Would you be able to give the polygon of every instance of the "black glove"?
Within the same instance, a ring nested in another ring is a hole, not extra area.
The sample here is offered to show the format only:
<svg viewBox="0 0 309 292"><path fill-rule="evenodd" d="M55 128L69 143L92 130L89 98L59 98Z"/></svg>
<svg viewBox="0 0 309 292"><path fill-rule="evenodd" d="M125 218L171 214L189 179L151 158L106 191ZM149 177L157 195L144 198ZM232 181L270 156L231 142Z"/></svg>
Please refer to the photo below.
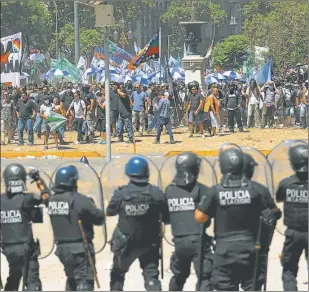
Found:
<svg viewBox="0 0 309 292"><path fill-rule="evenodd" d="M40 179L39 171L36 169L32 169L31 171L30 169L29 176L29 177L35 181L41 180Z"/></svg>

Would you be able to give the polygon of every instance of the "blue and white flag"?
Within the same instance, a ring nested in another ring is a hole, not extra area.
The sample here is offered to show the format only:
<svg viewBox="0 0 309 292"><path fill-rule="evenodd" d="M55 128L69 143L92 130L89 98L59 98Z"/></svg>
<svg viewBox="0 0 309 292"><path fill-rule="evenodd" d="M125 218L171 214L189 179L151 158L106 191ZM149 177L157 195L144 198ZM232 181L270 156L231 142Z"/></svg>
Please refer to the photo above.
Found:
<svg viewBox="0 0 309 292"><path fill-rule="evenodd" d="M255 74L251 77L255 79L258 85L264 84L263 85L269 81L271 81L271 72L273 60L272 57L268 62L255 73Z"/></svg>

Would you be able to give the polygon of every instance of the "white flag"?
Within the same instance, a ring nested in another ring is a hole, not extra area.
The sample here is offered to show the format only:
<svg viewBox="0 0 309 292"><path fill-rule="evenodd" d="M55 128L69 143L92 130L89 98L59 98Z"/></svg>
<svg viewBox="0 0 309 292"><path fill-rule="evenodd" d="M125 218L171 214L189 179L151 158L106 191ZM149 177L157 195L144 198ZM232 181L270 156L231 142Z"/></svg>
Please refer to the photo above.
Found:
<svg viewBox="0 0 309 292"><path fill-rule="evenodd" d="M141 50L138 46L134 40L134 49L136 54L138 54Z"/></svg>

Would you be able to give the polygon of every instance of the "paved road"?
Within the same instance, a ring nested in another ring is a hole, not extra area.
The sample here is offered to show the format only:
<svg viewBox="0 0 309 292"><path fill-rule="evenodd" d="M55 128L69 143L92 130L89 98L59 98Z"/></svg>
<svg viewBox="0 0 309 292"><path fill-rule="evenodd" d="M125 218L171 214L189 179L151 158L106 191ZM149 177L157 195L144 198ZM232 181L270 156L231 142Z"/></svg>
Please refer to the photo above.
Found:
<svg viewBox="0 0 309 292"><path fill-rule="evenodd" d="M40 261L40 269L41 279L43 283L43 290L48 291L63 291L65 284L65 275L61 264L56 256L53 254L45 259ZM282 285L281 276L282 270L279 257L281 253L284 239L284 237L277 232L275 232L269 255L268 278L268 291L282 291ZM109 291L109 274L112 261L112 254L108 245L101 253L97 255L97 266L98 274L101 284L101 291ZM37 167L47 172L52 172L61 164L65 162L76 161L76 159L46 160L12 159L1 159L1 165L2 171L5 166L12 162L19 162L26 166L30 166ZM127 275L124 289L128 291L144 291L143 279L138 262L135 262ZM169 263L170 257L174 248L165 242L164 243L165 278L162 281L162 287L165 291L168 290L168 284L171 277L171 273L169 269ZM299 291L308 291L308 285L304 284L308 279L307 265L302 255L299 267L298 282L298 287ZM185 287L185 291L195 291L196 278L193 269ZM8 267L4 256L1 253L1 276L4 283L8 273ZM97 172L100 172L105 162L103 158L99 159L88 159ZM107 225L109 239L116 224L116 218L108 218ZM156 164L160 168L166 158L162 156L157 155L153 156L149 156ZM51 236L47 236L48 230L43 230L41 234L43 233L46 240ZM114 157L119 159L122 155ZM166 233L169 234L168 228Z"/></svg>

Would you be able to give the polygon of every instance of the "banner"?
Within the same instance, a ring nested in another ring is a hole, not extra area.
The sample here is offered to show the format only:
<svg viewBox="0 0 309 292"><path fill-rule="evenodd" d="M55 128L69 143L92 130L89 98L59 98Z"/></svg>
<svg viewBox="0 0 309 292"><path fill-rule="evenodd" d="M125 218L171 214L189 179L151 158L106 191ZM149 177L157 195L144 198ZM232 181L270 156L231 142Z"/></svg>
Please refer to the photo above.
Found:
<svg viewBox="0 0 309 292"><path fill-rule="evenodd" d="M1 65L0 69L1 75L1 83L12 83L13 86L20 86L20 74L22 54L22 36L21 32L16 34L1 38L1 60L0 58Z"/></svg>

